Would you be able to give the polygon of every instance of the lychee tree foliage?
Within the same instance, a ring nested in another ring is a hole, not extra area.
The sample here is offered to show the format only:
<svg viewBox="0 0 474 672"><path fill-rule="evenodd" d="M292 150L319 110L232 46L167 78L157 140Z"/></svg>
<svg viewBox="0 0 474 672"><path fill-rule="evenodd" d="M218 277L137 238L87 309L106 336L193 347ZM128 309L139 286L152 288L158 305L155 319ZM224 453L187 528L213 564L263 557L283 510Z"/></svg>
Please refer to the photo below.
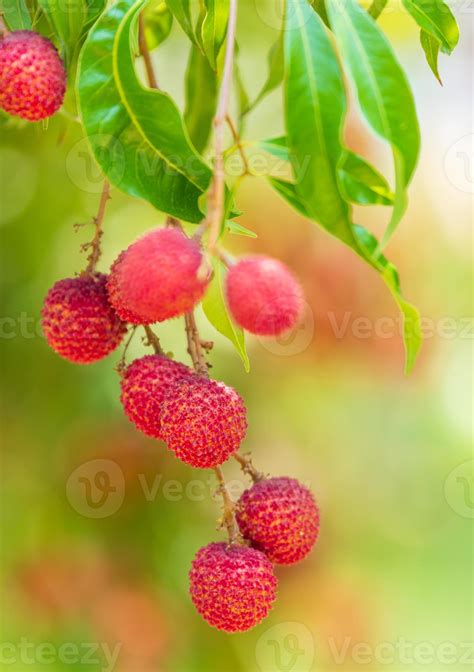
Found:
<svg viewBox="0 0 474 672"><path fill-rule="evenodd" d="M407 192L419 156L420 138L414 98L404 72L390 44L376 21L388 0L375 0L366 10L354 0L285 0L281 30L268 56L268 76L254 100L247 95L239 72L239 56L245 48L245 36L237 33L238 0L151 0L69 0L64 6L55 0L3 0L0 48L0 107L8 114L32 121L45 120L59 109L73 123L80 122L105 179L86 267L77 277L59 280L48 293L43 308L43 329L49 345L65 359L82 365L98 361L117 349L129 333L119 365L121 400L126 417L145 435L164 441L177 458L196 468L214 469L224 501L223 527L228 531L228 541L207 545L196 554L190 573L190 593L197 610L211 625L228 632L245 630L259 623L269 612L277 592L274 565L298 563L311 552L319 533L319 511L311 491L289 477L271 478L256 470L249 456L238 452L248 427L244 401L232 387L209 378L208 356L213 343L202 341L193 311L200 302L210 323L233 343L248 370L245 331L263 336L277 336L294 327L302 315L303 292L293 273L277 260L259 255L236 260L224 250L227 235L255 235L238 223L238 188L243 178L253 176L247 152L255 150L275 156L288 166L288 179L267 175L268 182L288 204L348 246L383 278L403 315L407 373L412 369L421 345L418 310L402 297L397 270L382 253L407 208ZM146 234L119 255L107 275L97 272L103 224L111 186L149 203L166 216L166 225ZM439 79L438 54L452 52L458 41L457 23L444 0L401 0L420 29L420 43L432 72ZM343 142L348 99L346 77L355 87L360 113L393 154L394 185ZM151 55L167 38L175 22L190 47L185 79L186 103L183 113L161 85ZM254 141L245 138L245 121L267 94L280 88L285 135ZM165 354L153 324L182 316L193 369ZM235 504L227 490L221 466L232 456L254 483ZM385 205L388 223L379 241L354 218L353 206ZM152 353L126 364L126 349L137 328L143 328ZM236 178L226 174L226 157L239 153L243 172Z"/></svg>

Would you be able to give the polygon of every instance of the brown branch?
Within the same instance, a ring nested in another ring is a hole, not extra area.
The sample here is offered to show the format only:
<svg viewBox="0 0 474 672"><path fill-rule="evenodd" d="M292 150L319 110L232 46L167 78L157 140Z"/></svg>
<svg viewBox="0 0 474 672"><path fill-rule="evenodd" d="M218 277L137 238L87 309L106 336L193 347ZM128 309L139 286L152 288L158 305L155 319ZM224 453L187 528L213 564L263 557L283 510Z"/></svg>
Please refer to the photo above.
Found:
<svg viewBox="0 0 474 672"><path fill-rule="evenodd" d="M144 61L147 77L150 88L159 89L159 87L154 70L152 61L146 40L144 15L142 11L139 16L138 44L140 53Z"/></svg>
<svg viewBox="0 0 474 672"><path fill-rule="evenodd" d="M225 195L225 174L223 153L224 149L224 142L225 124L228 111L232 80L237 18L237 6L238 0L230 0L230 8L224 66L216 113L214 120L214 136L215 158L214 175L211 187L209 191L208 210L206 221L209 231L208 247L212 254L215 250L220 233L220 227L224 209Z"/></svg>
<svg viewBox="0 0 474 672"><path fill-rule="evenodd" d="M88 258L88 263L85 272L90 274L95 272L96 266L101 255L101 241L103 233L102 228L107 202L110 198L110 185L107 179L104 179L103 188L99 204L98 212L93 219L95 226L95 234L93 240L90 242L85 244L82 249L92 249L92 250Z"/></svg>
<svg viewBox="0 0 474 672"><path fill-rule="evenodd" d="M185 325L188 347L188 352L193 363L194 368L199 375L208 376L208 367L203 351L205 342L201 340L193 310L185 314Z"/></svg>
<svg viewBox="0 0 474 672"><path fill-rule="evenodd" d="M234 453L233 456L235 460L239 463L241 467L243 472L249 475L255 483L263 480L266 478L264 474L256 469L253 465L250 455L241 455L237 453Z"/></svg>
<svg viewBox="0 0 474 672"><path fill-rule="evenodd" d="M223 500L223 524L227 529L228 536L230 545L240 542L240 532L235 518L234 505L228 491L222 471L218 466L213 468L219 483L219 492L221 493Z"/></svg>
<svg viewBox="0 0 474 672"><path fill-rule="evenodd" d="M144 329L146 336L144 341L145 345L153 347L155 354L161 355L165 354L161 344L160 340L156 334L152 330L149 325L144 325Z"/></svg>
<svg viewBox="0 0 474 672"><path fill-rule="evenodd" d="M128 349L135 334L136 333L137 325L132 327L130 335L126 343L120 360L116 368L117 372L121 375L126 367L125 360Z"/></svg>
<svg viewBox="0 0 474 672"><path fill-rule="evenodd" d="M3 17L3 13L0 13L0 37L7 36L10 32L5 22Z"/></svg>
<svg viewBox="0 0 474 672"><path fill-rule="evenodd" d="M251 172L247 157L244 150L241 140L240 136L230 115L227 113L226 120L228 125L230 129L236 146L239 152L243 162L244 171L243 175L251 175Z"/></svg>

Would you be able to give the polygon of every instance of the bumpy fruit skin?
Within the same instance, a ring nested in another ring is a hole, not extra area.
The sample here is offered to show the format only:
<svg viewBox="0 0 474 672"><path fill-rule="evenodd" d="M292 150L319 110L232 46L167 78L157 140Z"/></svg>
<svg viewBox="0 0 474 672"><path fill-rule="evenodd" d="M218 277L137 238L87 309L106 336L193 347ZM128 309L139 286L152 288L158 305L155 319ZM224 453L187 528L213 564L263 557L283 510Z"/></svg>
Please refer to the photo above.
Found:
<svg viewBox="0 0 474 672"><path fill-rule="evenodd" d="M192 381L186 381L171 387L162 405L162 429L163 437L170 449L185 463L198 468L212 468L225 462L239 447L246 434L247 426L247 416L244 402L235 390L223 383L196 376Z"/></svg>
<svg viewBox="0 0 474 672"><path fill-rule="evenodd" d="M44 334L50 347L64 359L79 364L88 364L101 360L117 348L126 332L126 327L109 303L106 288L107 277L103 274L85 275L79 277L60 280L50 289L45 299L42 311L42 325Z"/></svg>
<svg viewBox="0 0 474 672"><path fill-rule="evenodd" d="M107 287L110 302L121 319L125 322L135 325L147 325L152 324L154 320L145 318L137 314L131 310L125 305L122 297L122 293L119 287L119 268L126 251L122 251L112 265L110 271L108 278Z"/></svg>
<svg viewBox="0 0 474 672"><path fill-rule="evenodd" d="M272 565L263 553L245 546L229 545L225 543L212 543L200 549L194 559L190 573L190 591L192 600L197 610L210 625L227 632L243 632L259 624L268 614L276 597L277 582Z"/></svg>
<svg viewBox="0 0 474 672"><path fill-rule="evenodd" d="M125 412L130 421L141 431L152 438L162 439L161 424L161 407L167 393L172 385L185 380L191 380L195 375L191 369L185 365L160 355L148 355L131 363L125 371L121 381L121 401Z"/></svg>
<svg viewBox="0 0 474 672"><path fill-rule="evenodd" d="M319 533L319 511L311 492L295 479L283 477L259 481L243 493L236 507L236 516L239 527L244 538L250 541L253 547L263 551L269 559L276 564L291 565L304 559L311 552Z"/></svg>
<svg viewBox="0 0 474 672"><path fill-rule="evenodd" d="M61 107L66 89L66 74L63 63L55 47L49 40L34 32L23 30L10 33L0 40L0 108L12 115L18 116L29 121L37 121L50 117Z"/></svg>
<svg viewBox="0 0 474 672"><path fill-rule="evenodd" d="M286 266L276 259L261 255L254 255L242 259L229 270L226 281L226 294L228 306L235 321L238 325L256 335L275 336L281 334L290 329L296 324L301 315L303 303L303 293L300 285Z"/></svg>
<svg viewBox="0 0 474 672"><path fill-rule="evenodd" d="M133 243L121 256L113 266L111 273L110 289L111 300L118 313L124 315L123 311L128 311L143 322L160 322L183 314L193 308L203 296L209 279L201 280L197 277L202 261L202 255L198 244L184 235L179 229L165 228L152 231Z"/></svg>

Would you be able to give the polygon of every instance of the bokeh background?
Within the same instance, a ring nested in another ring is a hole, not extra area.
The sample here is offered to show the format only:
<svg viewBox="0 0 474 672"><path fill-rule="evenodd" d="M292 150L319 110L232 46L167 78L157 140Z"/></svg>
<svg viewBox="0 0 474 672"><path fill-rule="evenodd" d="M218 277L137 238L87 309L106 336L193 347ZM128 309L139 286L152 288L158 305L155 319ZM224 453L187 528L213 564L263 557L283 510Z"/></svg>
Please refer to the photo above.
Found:
<svg viewBox="0 0 474 672"><path fill-rule="evenodd" d="M427 339L414 373L406 379L396 310L381 280L348 250L296 214L260 179L247 179L240 188L241 223L259 235L256 239L228 236L227 245L235 252L267 252L287 262L303 281L308 304L304 323L284 341L248 339L252 371L246 375L235 351L197 314L204 335L215 340L212 375L236 387L248 402L250 427L244 450L251 450L258 469L298 477L313 488L322 509L322 534L313 555L298 567L279 570L279 599L269 619L248 634L229 636L209 628L195 612L188 595L187 572L198 547L224 535L215 528L220 509L212 474L192 470L177 462L163 445L140 436L122 415L116 366L121 353L91 367L76 367L56 357L41 337L39 317L43 297L52 283L81 269L86 264L79 245L92 237L91 225L74 230L75 223L89 222L97 206L102 181L79 129L58 116L47 125L13 126L2 119L1 160L1 215L3 304L0 321L2 381L2 662L11 670L116 670L120 672L330 672L334 670L472 670L473 544L474 495L472 442L472 198L474 178L472 120L472 40L469 9L460 2L454 8L461 26L461 43L451 58L440 56L441 89L424 62L415 25L397 3L381 18L409 75L415 93L423 136L422 158L411 190L410 209L387 252L399 268L406 297L421 308ZM266 52L277 36L278 3L242 0L239 27L242 75L249 91L255 95L266 75ZM101 269L106 270L119 251L144 231L164 221L150 206L113 191L106 218ZM160 83L182 104L187 44L178 27L155 56ZM274 93L249 117L244 138L254 140L282 132L281 93ZM390 175L388 151L370 135L354 108L348 127L348 141ZM183 325L177 320L158 329L165 347L186 361ZM387 217L384 210L360 210L359 220L379 234ZM97 473L105 470L115 491L101 504ZM224 467L235 496L246 486L236 466ZM146 352L136 335L129 359Z"/></svg>

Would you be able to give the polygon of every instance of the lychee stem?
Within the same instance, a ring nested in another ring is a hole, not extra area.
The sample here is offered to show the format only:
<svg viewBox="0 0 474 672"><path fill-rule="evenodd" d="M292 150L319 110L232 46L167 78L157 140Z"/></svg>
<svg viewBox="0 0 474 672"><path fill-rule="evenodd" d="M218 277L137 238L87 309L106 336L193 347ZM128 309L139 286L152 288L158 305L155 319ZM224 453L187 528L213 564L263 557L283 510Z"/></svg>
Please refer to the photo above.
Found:
<svg viewBox="0 0 474 672"><path fill-rule="evenodd" d="M208 246L211 253L215 250L220 233L221 222L224 209L225 191L225 173L223 151L224 153L224 138L225 124L228 111L232 81L237 19L238 0L230 0L230 6L224 66L216 113L213 124L214 129L215 162L213 182L209 191L208 210L206 221L209 228L209 237Z"/></svg>
<svg viewBox="0 0 474 672"><path fill-rule="evenodd" d="M140 53L143 58L150 88L159 89L159 87L146 41L145 28L144 15L142 11L139 16L138 44Z"/></svg>
<svg viewBox="0 0 474 672"><path fill-rule="evenodd" d="M263 473L258 471L253 465L252 460L250 455L241 455L237 453L233 453L233 458L240 464L242 471L250 476L255 483L263 480L267 477Z"/></svg>
<svg viewBox="0 0 474 672"><path fill-rule="evenodd" d="M3 17L3 13L0 13L0 38L5 36L9 34L10 32L5 22Z"/></svg>
<svg viewBox="0 0 474 672"><path fill-rule="evenodd" d="M230 115L228 113L226 116L226 121L230 129L236 146L241 156L243 162L244 172L241 177L252 174L250 168L247 157L244 150L239 133Z"/></svg>
<svg viewBox="0 0 474 672"><path fill-rule="evenodd" d="M145 345L153 347L156 354L160 355L164 355L165 353L163 349L159 338L152 330L149 325L144 325L144 329L146 336Z"/></svg>
<svg viewBox="0 0 474 672"><path fill-rule="evenodd" d="M208 376L208 365L205 359L203 348L204 341L201 340L195 318L194 312L192 311L185 314L185 325L188 347L188 352L191 358L194 367L197 373L204 376Z"/></svg>
<svg viewBox="0 0 474 672"><path fill-rule="evenodd" d="M95 272L98 261L101 255L101 241L103 233L102 228L107 203L110 198L110 184L106 178L103 184L103 188L99 204L98 212L93 219L95 226L95 234L93 240L82 249L86 249L93 248L88 258L88 264L86 268L86 273L90 274Z"/></svg>
<svg viewBox="0 0 474 672"><path fill-rule="evenodd" d="M138 325L134 325L131 330L130 335L125 344L124 350L123 350L121 358L116 368L117 372L121 375L125 367L125 361L127 352L133 338L136 332Z"/></svg>
<svg viewBox="0 0 474 672"><path fill-rule="evenodd" d="M240 532L235 517L234 508L234 504L229 494L225 480L221 468L217 466L213 469L217 477L219 484L219 490L222 495L223 501L223 523L227 529L229 541L231 545L239 542L240 538Z"/></svg>

